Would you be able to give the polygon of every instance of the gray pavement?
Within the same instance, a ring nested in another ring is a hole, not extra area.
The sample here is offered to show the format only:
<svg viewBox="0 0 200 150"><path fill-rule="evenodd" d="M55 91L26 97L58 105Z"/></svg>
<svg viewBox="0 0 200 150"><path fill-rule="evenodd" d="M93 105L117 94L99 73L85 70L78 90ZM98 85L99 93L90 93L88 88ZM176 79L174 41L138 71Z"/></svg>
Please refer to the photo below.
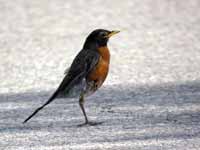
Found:
<svg viewBox="0 0 200 150"><path fill-rule="evenodd" d="M121 1L117 0L104 1L96 0L83 1L45 0L28 1L24 0L0 0L0 110L0 149L5 150L61 150L68 149L95 150L103 149L114 150L118 149L127 150L141 149L146 150L198 150L200 146L200 44L200 0L125 0ZM84 119L76 99L57 99L26 124L21 122L33 111L47 100L57 87L64 76L64 71L70 64L81 48L86 36L96 28L116 29L121 30L120 34L112 38L109 43L112 57L110 73L103 87L96 93L87 99L86 110L91 120L95 120L104 123L97 126L77 127Z"/></svg>

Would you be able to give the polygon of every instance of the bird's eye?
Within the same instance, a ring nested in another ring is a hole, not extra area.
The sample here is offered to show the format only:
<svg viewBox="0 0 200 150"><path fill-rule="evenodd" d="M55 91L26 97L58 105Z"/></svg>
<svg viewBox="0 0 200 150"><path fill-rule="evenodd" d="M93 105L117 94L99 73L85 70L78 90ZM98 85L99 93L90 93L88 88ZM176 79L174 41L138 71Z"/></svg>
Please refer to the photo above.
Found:
<svg viewBox="0 0 200 150"><path fill-rule="evenodd" d="M100 32L100 36L102 37L106 37L107 35L107 33L105 32Z"/></svg>

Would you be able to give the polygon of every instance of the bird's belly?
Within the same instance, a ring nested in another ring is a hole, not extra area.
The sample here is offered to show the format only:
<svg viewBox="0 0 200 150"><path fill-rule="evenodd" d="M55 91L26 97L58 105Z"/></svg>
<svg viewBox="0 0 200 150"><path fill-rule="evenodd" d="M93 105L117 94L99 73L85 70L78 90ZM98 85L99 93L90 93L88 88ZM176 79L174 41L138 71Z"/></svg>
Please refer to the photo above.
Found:
<svg viewBox="0 0 200 150"><path fill-rule="evenodd" d="M92 71L88 77L87 80L90 82L91 81L95 83L96 84L96 88L98 88L102 85L106 78L109 70L109 61L105 60L102 58L101 57L97 65L93 71L92 69Z"/></svg>

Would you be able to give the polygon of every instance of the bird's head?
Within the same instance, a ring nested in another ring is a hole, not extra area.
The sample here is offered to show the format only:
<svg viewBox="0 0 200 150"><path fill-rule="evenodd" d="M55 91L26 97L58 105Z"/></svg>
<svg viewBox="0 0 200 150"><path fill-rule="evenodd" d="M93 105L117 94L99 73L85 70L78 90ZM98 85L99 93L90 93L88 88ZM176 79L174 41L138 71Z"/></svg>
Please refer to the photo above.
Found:
<svg viewBox="0 0 200 150"><path fill-rule="evenodd" d="M91 46L94 47L92 46L98 47L107 46L107 43L110 37L120 32L121 31L111 31L103 29L98 29L94 30L94 31L90 33L85 42L84 47L85 48L90 48Z"/></svg>

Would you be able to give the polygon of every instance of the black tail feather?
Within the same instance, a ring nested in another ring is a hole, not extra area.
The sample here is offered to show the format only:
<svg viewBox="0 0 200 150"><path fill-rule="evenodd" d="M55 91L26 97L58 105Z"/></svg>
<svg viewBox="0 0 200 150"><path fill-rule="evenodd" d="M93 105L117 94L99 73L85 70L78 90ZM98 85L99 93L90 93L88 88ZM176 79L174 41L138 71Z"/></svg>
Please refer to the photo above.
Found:
<svg viewBox="0 0 200 150"><path fill-rule="evenodd" d="M29 120L35 115L42 109L51 102L55 99L58 94L57 90L49 99L45 104L38 108L25 120L24 120L23 124L27 122Z"/></svg>

